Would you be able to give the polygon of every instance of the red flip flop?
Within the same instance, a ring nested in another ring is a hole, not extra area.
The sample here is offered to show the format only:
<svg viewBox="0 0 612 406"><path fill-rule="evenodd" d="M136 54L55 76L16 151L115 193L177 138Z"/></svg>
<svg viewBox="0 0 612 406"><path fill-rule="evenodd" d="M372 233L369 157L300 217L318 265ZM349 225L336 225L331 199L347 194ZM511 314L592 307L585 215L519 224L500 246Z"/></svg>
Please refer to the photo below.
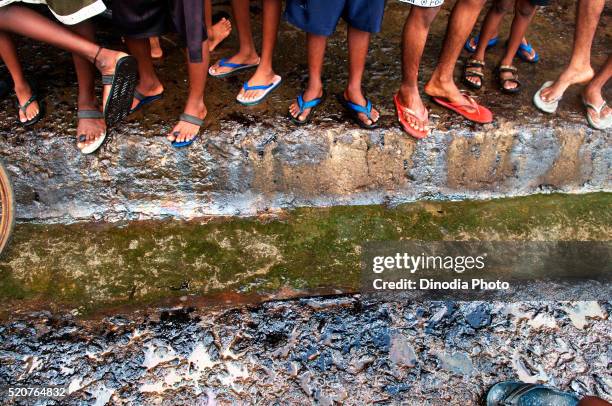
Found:
<svg viewBox="0 0 612 406"><path fill-rule="evenodd" d="M471 97L463 93L464 98L468 101L469 105L463 104L453 103L445 99L437 97L432 97L434 102L457 113L469 120L476 123L483 124L491 123L493 120L493 115L491 111L485 107L480 105ZM476 111L471 111L466 108L470 107Z"/></svg>
<svg viewBox="0 0 612 406"><path fill-rule="evenodd" d="M398 119L404 131L411 136L417 139L422 139L428 136L430 132L428 128L423 131L421 131L410 126L410 123L406 120L405 116L411 116L417 120L421 120L416 114L416 112L409 108L401 104L397 93L394 96L394 101L396 109L398 115Z"/></svg>

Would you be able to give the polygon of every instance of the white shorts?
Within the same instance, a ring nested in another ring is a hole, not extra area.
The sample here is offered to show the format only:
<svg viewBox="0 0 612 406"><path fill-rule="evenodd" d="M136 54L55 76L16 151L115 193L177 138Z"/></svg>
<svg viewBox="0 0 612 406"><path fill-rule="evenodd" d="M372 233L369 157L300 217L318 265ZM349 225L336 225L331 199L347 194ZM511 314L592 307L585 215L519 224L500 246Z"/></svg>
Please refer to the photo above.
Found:
<svg viewBox="0 0 612 406"><path fill-rule="evenodd" d="M398 0L401 2L408 3L415 6L431 8L433 7L437 7L441 6L444 2L444 0Z"/></svg>

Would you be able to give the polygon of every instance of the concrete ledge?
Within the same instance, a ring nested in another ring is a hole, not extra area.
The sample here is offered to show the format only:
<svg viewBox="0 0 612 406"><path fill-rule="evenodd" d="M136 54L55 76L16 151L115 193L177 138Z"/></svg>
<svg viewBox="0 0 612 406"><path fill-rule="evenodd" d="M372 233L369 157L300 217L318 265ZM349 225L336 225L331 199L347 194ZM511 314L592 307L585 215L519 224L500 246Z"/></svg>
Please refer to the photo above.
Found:
<svg viewBox="0 0 612 406"><path fill-rule="evenodd" d="M19 220L58 223L92 220L116 221L172 217L184 219L203 216L252 215L269 210L298 207L367 204L395 204L422 199L446 200L469 199L484 199L552 192L580 193L611 190L612 145L609 133L591 131L583 126L571 125L564 128L501 121L476 131L451 128L446 131L437 131L427 140L415 142L393 128L368 132L341 124L329 123L298 129L279 123L273 128L260 124L225 123L206 133L205 140L184 151L175 150L161 137L140 136L137 123L127 123L97 156L83 157L75 150L73 138L66 136L48 138L18 136L0 140L0 152L14 178Z"/></svg>

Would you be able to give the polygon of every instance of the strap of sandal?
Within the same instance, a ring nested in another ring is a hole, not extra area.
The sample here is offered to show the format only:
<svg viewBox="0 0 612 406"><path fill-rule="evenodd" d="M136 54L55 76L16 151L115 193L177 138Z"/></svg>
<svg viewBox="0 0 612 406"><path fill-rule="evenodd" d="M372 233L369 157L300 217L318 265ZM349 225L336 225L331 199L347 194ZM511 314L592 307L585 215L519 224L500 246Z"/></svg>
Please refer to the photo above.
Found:
<svg viewBox="0 0 612 406"><path fill-rule="evenodd" d="M137 100L141 101L147 97L148 96L146 96L137 90L135 88L134 92L134 96Z"/></svg>
<svg viewBox="0 0 612 406"><path fill-rule="evenodd" d="M204 124L204 120L192 115L184 113L182 113L179 117L180 121L183 121L194 125L201 126Z"/></svg>
<svg viewBox="0 0 612 406"><path fill-rule="evenodd" d="M37 97L36 94L32 94L32 95L23 105L19 105L18 103L18 107L25 115L27 107L34 102L37 101Z"/></svg>
<svg viewBox="0 0 612 406"><path fill-rule="evenodd" d="M304 110L313 108L320 104L322 98L316 98L312 100L306 102L303 98L303 93L297 97L298 108L299 106L300 110L300 114L304 112Z"/></svg>
<svg viewBox="0 0 612 406"><path fill-rule="evenodd" d="M469 59L466 64L466 68L474 68L472 67L484 68L486 65L487 64L483 61L478 60L474 59Z"/></svg>
<svg viewBox="0 0 612 406"><path fill-rule="evenodd" d="M112 85L114 78L115 75L102 75L102 84L105 85Z"/></svg>
<svg viewBox="0 0 612 406"><path fill-rule="evenodd" d="M466 69L465 72L465 76L476 76L482 78L484 78L484 73L480 72L470 69Z"/></svg>
<svg viewBox="0 0 612 406"><path fill-rule="evenodd" d="M363 106L359 105L347 100L346 102L349 107L350 108L354 111L358 113L362 113L366 115L369 120L372 120L371 114L373 106L370 100L366 98L366 106Z"/></svg>
<svg viewBox="0 0 612 406"><path fill-rule="evenodd" d="M593 110L598 114L596 115L600 115L601 113L607 105L607 101L603 101L601 105L598 107L595 105L587 102L583 100L584 106Z"/></svg>
<svg viewBox="0 0 612 406"><path fill-rule="evenodd" d="M500 73L501 72L507 72L518 73L518 69L514 66L510 65L500 65L498 69Z"/></svg>
<svg viewBox="0 0 612 406"><path fill-rule="evenodd" d="M97 110L79 110L77 113L77 118L82 119L103 119L104 115L101 111Z"/></svg>

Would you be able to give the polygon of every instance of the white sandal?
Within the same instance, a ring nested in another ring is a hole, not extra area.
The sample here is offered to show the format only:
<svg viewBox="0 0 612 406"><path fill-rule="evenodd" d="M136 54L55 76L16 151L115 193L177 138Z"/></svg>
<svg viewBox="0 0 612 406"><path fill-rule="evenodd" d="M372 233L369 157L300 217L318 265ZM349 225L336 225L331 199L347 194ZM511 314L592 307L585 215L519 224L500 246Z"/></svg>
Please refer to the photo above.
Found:
<svg viewBox="0 0 612 406"><path fill-rule="evenodd" d="M535 94L533 98L533 102L537 108L546 113L551 113L549 114L555 113L558 107L560 101L562 97L559 97L555 99L550 101L546 101L542 99L541 94L543 90L552 86L554 82L552 81L546 81L541 87Z"/></svg>
<svg viewBox="0 0 612 406"><path fill-rule="evenodd" d="M587 110L586 114L587 120L590 126L596 129L600 130L604 130L612 128L612 115L608 115L605 119L601 119L601 114L607 105L607 101L603 101L601 105L598 107L592 104L587 102L583 99L583 103ZM590 114L589 115L588 109L595 111L598 117L598 122L594 121Z"/></svg>

